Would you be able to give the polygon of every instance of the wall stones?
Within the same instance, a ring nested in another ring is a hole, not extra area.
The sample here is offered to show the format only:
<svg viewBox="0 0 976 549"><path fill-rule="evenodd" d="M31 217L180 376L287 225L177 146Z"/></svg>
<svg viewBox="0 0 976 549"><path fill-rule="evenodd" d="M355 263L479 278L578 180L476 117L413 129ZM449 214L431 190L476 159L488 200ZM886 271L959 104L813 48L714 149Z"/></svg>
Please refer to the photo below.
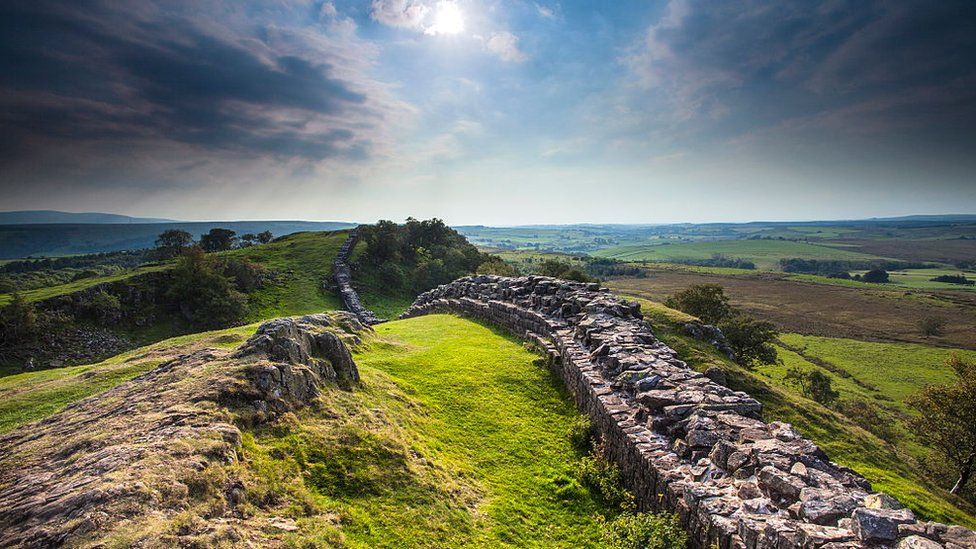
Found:
<svg viewBox="0 0 976 549"><path fill-rule="evenodd" d="M350 232L346 241L342 244L333 264L333 278L346 310L353 312L365 326L373 325L386 321L379 318L362 304L357 293L352 286L351 270L347 263L348 257L358 240L358 228L354 228Z"/></svg>
<svg viewBox="0 0 976 549"><path fill-rule="evenodd" d="M761 404L745 393L734 391L688 368L669 347L657 340L637 305L617 298L596 284L568 282L544 277L507 278L491 276L466 277L420 295L402 318L438 312L456 313L497 324L533 342L551 357L553 367L571 392L580 410L587 414L605 438L610 456L621 468L642 510L668 510L678 513L698 547L741 548L819 547L832 548L888 546L945 548L976 547L976 534L965 528L917 521L911 511L892 504L889 497L871 496L869 482L852 471L833 463L815 443L801 437L789 424L761 421Z"/></svg>

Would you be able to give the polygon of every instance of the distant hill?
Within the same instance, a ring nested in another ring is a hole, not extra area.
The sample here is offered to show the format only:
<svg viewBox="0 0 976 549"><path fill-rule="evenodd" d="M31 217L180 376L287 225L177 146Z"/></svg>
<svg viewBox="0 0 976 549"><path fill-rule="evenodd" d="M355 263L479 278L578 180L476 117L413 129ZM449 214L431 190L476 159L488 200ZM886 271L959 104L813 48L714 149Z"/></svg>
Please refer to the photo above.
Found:
<svg viewBox="0 0 976 549"><path fill-rule="evenodd" d="M58 256L141 249L153 247L158 234L169 229L180 229L189 232L196 238L216 227L228 228L240 234L270 231L276 237L303 231L328 231L354 227L355 223L341 222L270 221L240 221L218 222L162 222L102 223L64 223L0 225L0 259L47 256Z"/></svg>
<svg viewBox="0 0 976 549"><path fill-rule="evenodd" d="M140 223L159 223L174 222L174 220L158 218L142 218L116 214L92 212L79 213L50 210L30 210L26 211L16 211L0 212L0 225L47 224L117 224Z"/></svg>

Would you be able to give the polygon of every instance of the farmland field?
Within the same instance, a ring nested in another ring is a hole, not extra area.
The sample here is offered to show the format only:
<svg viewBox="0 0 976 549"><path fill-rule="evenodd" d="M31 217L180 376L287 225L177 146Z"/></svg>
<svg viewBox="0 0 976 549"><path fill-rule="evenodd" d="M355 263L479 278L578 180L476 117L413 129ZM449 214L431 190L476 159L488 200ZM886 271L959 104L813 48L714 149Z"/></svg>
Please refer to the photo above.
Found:
<svg viewBox="0 0 976 549"><path fill-rule="evenodd" d="M730 275L697 272L676 268L657 268L652 266L647 269L646 278L609 280L605 284L621 293L661 301L676 292L695 284L718 284L724 287L733 304L758 317L772 321L783 331L830 337L839 337L872 341L897 341L947 347L976 349L976 292L931 293L907 291L886 286L859 283L854 287L797 281L778 273L761 273ZM919 319L936 316L946 322L944 335L933 337L923 335L918 326Z"/></svg>
<svg viewBox="0 0 976 549"><path fill-rule="evenodd" d="M780 259L797 258L805 259L860 260L881 259L877 256L849 251L845 249L806 242L779 240L716 240L714 241L684 242L665 244L633 245L606 248L598 251L592 255L626 261L662 261L703 260L719 255L753 261L759 269L773 270L777 268Z"/></svg>

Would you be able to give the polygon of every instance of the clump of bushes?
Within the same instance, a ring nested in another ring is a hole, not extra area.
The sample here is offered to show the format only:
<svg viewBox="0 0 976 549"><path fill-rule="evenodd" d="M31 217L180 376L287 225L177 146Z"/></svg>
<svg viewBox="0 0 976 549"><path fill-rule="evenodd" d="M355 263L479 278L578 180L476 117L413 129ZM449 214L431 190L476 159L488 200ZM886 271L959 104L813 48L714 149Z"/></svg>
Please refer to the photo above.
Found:
<svg viewBox="0 0 976 549"><path fill-rule="evenodd" d="M624 513L610 521L605 522L602 535L603 542L609 547L615 549L682 549L687 546L688 538L678 519L677 515L665 513Z"/></svg>
<svg viewBox="0 0 976 549"><path fill-rule="evenodd" d="M930 281L947 283L963 285L972 285L976 284L976 281L970 280L964 275L942 275L931 278Z"/></svg>
<svg viewBox="0 0 976 549"><path fill-rule="evenodd" d="M574 267L569 263L553 259L546 259L539 264L536 273L542 276L546 276L579 282L594 282L595 280L578 268Z"/></svg>
<svg viewBox="0 0 976 549"><path fill-rule="evenodd" d="M172 279L165 291L165 295L169 302L175 305L182 317L193 325L204 328L225 326L241 320L247 312L247 297L233 285L233 280L222 273L218 263L208 258L199 247L191 247L182 254L172 272Z"/></svg>
<svg viewBox="0 0 976 549"><path fill-rule="evenodd" d="M734 354L736 362L744 366L751 366L757 363L764 364L772 364L778 360L777 352L773 343L778 335L778 331L772 323L755 319L732 307L721 286L712 283L692 286L669 297L665 302L668 307L682 311L697 317L708 324L712 324L720 329Z"/></svg>
<svg viewBox="0 0 976 549"><path fill-rule="evenodd" d="M872 269L863 274L864 275L857 274L852 277L853 280L870 283L887 283L890 281L889 274L885 269Z"/></svg>
<svg viewBox="0 0 976 549"><path fill-rule="evenodd" d="M880 411L878 407L862 399L840 400L835 404L835 409L849 419L856 425L889 443L894 444L901 438L901 434L895 427L896 423Z"/></svg>
<svg viewBox="0 0 976 549"><path fill-rule="evenodd" d="M799 388L803 395L821 404L828 406L837 400L839 393L832 388L832 383L830 377L817 369L806 371L796 367L792 367L787 372L784 379L787 383Z"/></svg>

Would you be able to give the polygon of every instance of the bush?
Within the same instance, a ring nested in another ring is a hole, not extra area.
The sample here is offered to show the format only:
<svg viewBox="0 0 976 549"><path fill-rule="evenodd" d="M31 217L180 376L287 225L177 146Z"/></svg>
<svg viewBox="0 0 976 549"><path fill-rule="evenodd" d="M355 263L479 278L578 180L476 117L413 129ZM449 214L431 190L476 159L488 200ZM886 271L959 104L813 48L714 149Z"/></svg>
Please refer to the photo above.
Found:
<svg viewBox="0 0 976 549"><path fill-rule="evenodd" d="M682 549L686 547L688 542L688 537L681 525L677 515L664 513L657 514L645 513L624 513L614 519L605 523L603 527L602 537L606 546L615 549Z"/></svg>
<svg viewBox="0 0 976 549"><path fill-rule="evenodd" d="M574 448L582 454L590 454L593 450L596 433L592 422L585 416L582 415L577 417L571 426L569 436L571 442Z"/></svg>
<svg viewBox="0 0 976 549"><path fill-rule="evenodd" d="M120 320L122 316L122 307L119 298L100 287L98 290L87 296L81 305L86 315L100 323L104 324Z"/></svg>
<svg viewBox="0 0 976 549"><path fill-rule="evenodd" d="M503 261L500 257L494 256L487 256L489 257L476 268L476 274L483 274L512 277L518 276L517 270L511 265Z"/></svg>
<svg viewBox="0 0 976 549"><path fill-rule="evenodd" d="M804 372L801 368L793 367L788 370L784 379L786 382L799 388L806 397L824 405L830 405L839 397L839 393L832 388L832 383L830 377L817 369Z"/></svg>
<svg viewBox="0 0 976 549"><path fill-rule="evenodd" d="M665 305L673 309L679 310L697 317L709 324L716 324L732 315L732 310L721 286L713 284L702 284L692 286L671 296L665 301Z"/></svg>
<svg viewBox="0 0 976 549"><path fill-rule="evenodd" d="M853 278L860 281L870 283L889 283L889 273L883 269L872 269L861 275L855 275Z"/></svg>
<svg viewBox="0 0 976 549"><path fill-rule="evenodd" d="M247 297L234 288L232 280L219 272L212 261L208 259L200 248L194 247L186 251L181 257L172 272L173 276L165 295L187 321L199 327L222 327L240 320L247 312Z"/></svg>
<svg viewBox="0 0 976 549"><path fill-rule="evenodd" d="M589 456L582 458L577 469L577 473L580 483L589 490L606 506L625 511L633 510L634 500L633 496L623 485L622 477L619 468L606 459L605 447L602 441L594 446Z"/></svg>
<svg viewBox="0 0 976 549"><path fill-rule="evenodd" d="M229 229L219 228L213 228L206 234L201 236L200 241L200 247L207 252L214 252L230 250L237 245L238 239L235 231Z"/></svg>
<svg viewBox="0 0 976 549"><path fill-rule="evenodd" d="M778 331L773 324L767 321L761 321L742 314L733 314L717 324L734 353L736 362L743 366L750 367L756 364L775 364L779 358L773 342L778 335Z"/></svg>
<svg viewBox="0 0 976 549"><path fill-rule="evenodd" d="M540 263L536 270L536 274L546 276L579 282L593 282L595 280L579 269L566 262L553 259L546 259Z"/></svg>
<svg viewBox="0 0 976 549"><path fill-rule="evenodd" d="M922 334L926 336L938 336L942 334L947 323L946 320L938 317L924 317L918 321L918 326Z"/></svg>
<svg viewBox="0 0 976 549"><path fill-rule="evenodd" d="M223 275L230 278L237 289L243 292L249 292L262 287L268 271L260 264L244 260L230 259L219 263L220 271Z"/></svg>

